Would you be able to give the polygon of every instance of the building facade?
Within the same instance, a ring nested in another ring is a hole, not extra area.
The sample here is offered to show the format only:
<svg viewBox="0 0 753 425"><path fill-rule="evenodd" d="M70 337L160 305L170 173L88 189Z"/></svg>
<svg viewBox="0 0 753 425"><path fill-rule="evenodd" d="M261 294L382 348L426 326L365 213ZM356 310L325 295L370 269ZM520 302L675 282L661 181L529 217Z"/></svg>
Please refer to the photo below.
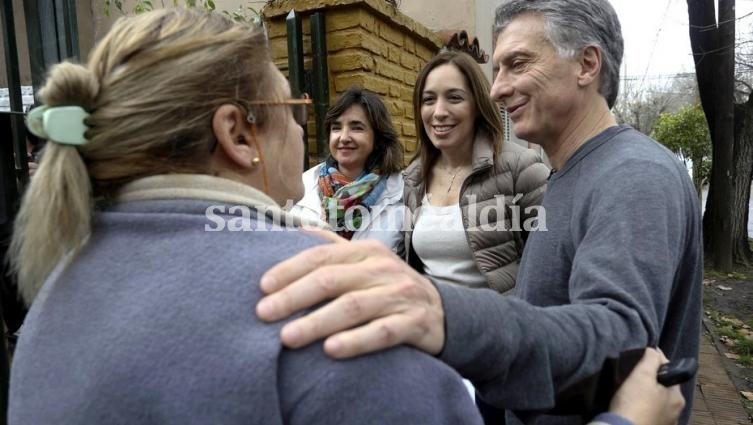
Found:
<svg viewBox="0 0 753 425"><path fill-rule="evenodd" d="M400 12L432 31L438 33L442 31L467 31L470 37L475 37L478 41L479 47L490 56L493 52L494 42L492 34L494 17L494 10L501 0L402 0L398 2ZM105 0L76 0L77 35L80 57L72 59L84 61L95 42L108 30L111 25L122 13L112 7L108 15L105 11ZM18 59L21 84L25 86L31 86L33 82L29 62L29 48L39 48L39 46L29 46L26 34L24 0L12 0L19 55ZM248 7L260 12L269 2L273 5L286 2L278 0L270 2L263 0L250 1L234 0L215 0L216 9L230 12L238 11L247 15L253 13ZM481 65L486 76L493 80L491 60ZM508 139L525 146L527 143L516 138L507 124ZM0 87L7 87L4 63L0 75ZM123 10L131 11L136 0L124 0ZM172 4L172 0L151 0L156 7ZM2 44L0 51L5 58Z"/></svg>

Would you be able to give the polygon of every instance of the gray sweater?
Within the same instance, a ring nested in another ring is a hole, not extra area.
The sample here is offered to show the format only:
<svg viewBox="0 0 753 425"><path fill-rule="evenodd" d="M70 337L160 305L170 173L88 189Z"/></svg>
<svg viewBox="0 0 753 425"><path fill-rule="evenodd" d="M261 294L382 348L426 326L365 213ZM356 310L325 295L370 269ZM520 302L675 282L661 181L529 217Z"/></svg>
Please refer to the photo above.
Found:
<svg viewBox="0 0 753 425"><path fill-rule="evenodd" d="M265 324L256 319L254 307L261 296L258 283L261 274L275 263L321 241L315 237L273 225L268 217L259 218L253 208L244 220L241 211L228 215L230 205L272 205L267 197L245 186L208 176L162 176L143 180L124 192L124 201L96 215L91 238L77 257L62 273L48 280L29 312L16 350L11 377L9 420L10 424L440 424L480 423L480 418L457 373L434 358L405 346L348 361L329 360L318 343L298 351L283 350L278 335L283 323ZM228 226L245 224L256 230L260 221L267 231L227 231ZM208 220L207 207L225 205L225 213ZM224 232L205 232L205 226L215 229L220 218L227 224Z"/></svg>
<svg viewBox="0 0 753 425"><path fill-rule="evenodd" d="M552 408L557 392L599 370L605 359L628 349L658 345L670 359L698 356L702 270L701 214L697 197L685 167L665 148L628 126L610 128L583 145L551 179L543 201L547 231L532 232L526 244L518 276L516 297L501 297L490 291L439 285L446 316L447 342L441 358L473 382L485 402L508 410L508 423L579 424L578 418L542 417L535 421L535 412ZM692 403L693 379L682 387L687 404L680 424L687 423Z"/></svg>

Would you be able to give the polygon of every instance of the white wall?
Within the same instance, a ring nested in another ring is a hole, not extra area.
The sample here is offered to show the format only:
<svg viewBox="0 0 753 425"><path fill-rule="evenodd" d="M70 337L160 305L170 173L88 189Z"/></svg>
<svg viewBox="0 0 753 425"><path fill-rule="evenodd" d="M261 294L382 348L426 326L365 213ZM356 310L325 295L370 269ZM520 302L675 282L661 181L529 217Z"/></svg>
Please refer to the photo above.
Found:
<svg viewBox="0 0 753 425"><path fill-rule="evenodd" d="M476 31L474 35L478 38L480 46L489 56L489 61L481 66L485 73L491 80L492 76L492 63L491 59L493 52L493 41L492 32L494 20L494 11L501 0L476 0Z"/></svg>
<svg viewBox="0 0 753 425"><path fill-rule="evenodd" d="M492 29L494 17L494 10L501 0L402 0L399 10L434 31L446 29L451 30L466 30L473 36L477 37L481 48L491 57L493 45L492 40ZM491 62L481 65L487 77L491 80L492 69Z"/></svg>
<svg viewBox="0 0 753 425"><path fill-rule="evenodd" d="M434 31L444 29L459 30L464 29L475 35L476 33L476 16L475 7L477 0L402 0L400 4L400 11Z"/></svg>

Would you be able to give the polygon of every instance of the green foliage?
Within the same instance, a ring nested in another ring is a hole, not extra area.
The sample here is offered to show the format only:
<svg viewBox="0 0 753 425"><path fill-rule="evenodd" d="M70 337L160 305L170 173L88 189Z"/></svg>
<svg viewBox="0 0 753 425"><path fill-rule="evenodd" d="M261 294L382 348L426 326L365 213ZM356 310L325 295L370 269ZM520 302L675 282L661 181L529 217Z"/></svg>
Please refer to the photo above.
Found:
<svg viewBox="0 0 753 425"><path fill-rule="evenodd" d="M723 325L725 326L720 326L718 330L720 335L721 336L729 338L732 340L737 340L740 336L736 330L730 325Z"/></svg>
<svg viewBox="0 0 753 425"><path fill-rule="evenodd" d="M738 333L738 338L734 341L736 341L735 350L740 356L738 363L746 367L753 367L753 340L747 338L743 335Z"/></svg>
<svg viewBox="0 0 753 425"><path fill-rule="evenodd" d="M753 280L753 276L748 275L743 271L734 271L730 273L726 273L720 272L712 268L708 267L704 269L704 277L707 278L722 281L730 280L735 281L746 281ZM751 326L753 326L753 319L751 322Z"/></svg>
<svg viewBox="0 0 753 425"><path fill-rule="evenodd" d="M113 9L124 15L131 13L136 14L154 10L155 6L153 0L137 0L130 10L127 10L123 0L104 0L104 14L109 17ZM223 13L237 22L245 22L259 25L261 22L261 14L254 7L241 5L236 10L230 11L223 11ZM182 7L189 8L200 7L209 11L214 11L216 8L214 0L177 0L171 0L172 7ZM165 7L165 1L161 0L161 7Z"/></svg>
<svg viewBox="0 0 753 425"><path fill-rule="evenodd" d="M753 280L753 275L747 274L750 270L750 269L743 268L729 273L723 273L718 270L714 269L711 266L707 265L703 269L703 277L706 279L710 279L722 281L730 280L733 281L746 281ZM748 239L748 241L751 245L751 249L753 249L753 239ZM749 324L753 328L753 320L752 319Z"/></svg>
<svg viewBox="0 0 753 425"><path fill-rule="evenodd" d="M243 22L258 25L260 25L262 20L261 14L254 8L250 6L246 6L240 5L236 10L230 11L223 11L223 13L231 18L237 22Z"/></svg>
<svg viewBox="0 0 753 425"><path fill-rule="evenodd" d="M684 108L675 113L661 113L654 126L652 132L652 137L680 156L684 160L692 160L694 173L693 179L696 186L700 186L710 175L712 147L710 134L704 113L700 105L692 105Z"/></svg>
<svg viewBox="0 0 753 425"><path fill-rule="evenodd" d="M711 140L705 116L700 105L693 105L684 108L675 113L661 113L653 128L652 136L672 151L688 159L707 157L711 155Z"/></svg>
<svg viewBox="0 0 753 425"><path fill-rule="evenodd" d="M753 320L746 323L736 318L723 315L711 309L707 309L705 313L713 324L720 337L719 339L724 345L728 351L735 354L740 357L734 359L737 363L745 367L753 367L753 337L750 330L750 324Z"/></svg>
<svg viewBox="0 0 753 425"><path fill-rule="evenodd" d="M109 17L111 12L111 8L113 7L122 14L126 14L127 13L124 7L124 0L105 0L104 5L104 9L105 15ZM135 14L146 12L154 9L154 6L151 0L137 0L133 6L131 12ZM173 0L174 4L177 0Z"/></svg>
<svg viewBox="0 0 753 425"><path fill-rule="evenodd" d="M739 334L736 346L739 352L743 355L749 356L753 355L753 341L747 338L741 334Z"/></svg>
<svg viewBox="0 0 753 425"><path fill-rule="evenodd" d="M753 356L747 355L743 355L738 359L738 363L745 367L749 368L753 367Z"/></svg>
<svg viewBox="0 0 753 425"><path fill-rule="evenodd" d="M155 9L154 8L151 1L149 0L138 0L134 6L133 10L135 14L142 13L148 11Z"/></svg>
<svg viewBox="0 0 753 425"><path fill-rule="evenodd" d="M202 0L199 5L207 10L211 11L215 10L215 5L213 0ZM197 0L184 0L186 8L196 7L199 3ZM178 0L173 0L173 5L178 7Z"/></svg>
<svg viewBox="0 0 753 425"><path fill-rule="evenodd" d="M115 8L123 13L123 1L121 0L105 0L104 3L104 11L105 15L109 17L111 12L111 7L115 6Z"/></svg>

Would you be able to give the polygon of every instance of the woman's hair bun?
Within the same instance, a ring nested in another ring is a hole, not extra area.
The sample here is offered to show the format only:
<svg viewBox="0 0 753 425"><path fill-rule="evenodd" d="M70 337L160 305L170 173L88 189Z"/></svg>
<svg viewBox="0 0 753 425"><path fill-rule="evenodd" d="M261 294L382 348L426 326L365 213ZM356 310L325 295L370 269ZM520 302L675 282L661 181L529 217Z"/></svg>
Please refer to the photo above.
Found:
<svg viewBox="0 0 753 425"><path fill-rule="evenodd" d="M40 99L45 105L52 106L60 106L65 105L76 106L80 106L86 110L93 109L99 89L99 84L93 73L87 68L79 64L68 62L62 62L51 67L45 84L39 93Z"/></svg>

